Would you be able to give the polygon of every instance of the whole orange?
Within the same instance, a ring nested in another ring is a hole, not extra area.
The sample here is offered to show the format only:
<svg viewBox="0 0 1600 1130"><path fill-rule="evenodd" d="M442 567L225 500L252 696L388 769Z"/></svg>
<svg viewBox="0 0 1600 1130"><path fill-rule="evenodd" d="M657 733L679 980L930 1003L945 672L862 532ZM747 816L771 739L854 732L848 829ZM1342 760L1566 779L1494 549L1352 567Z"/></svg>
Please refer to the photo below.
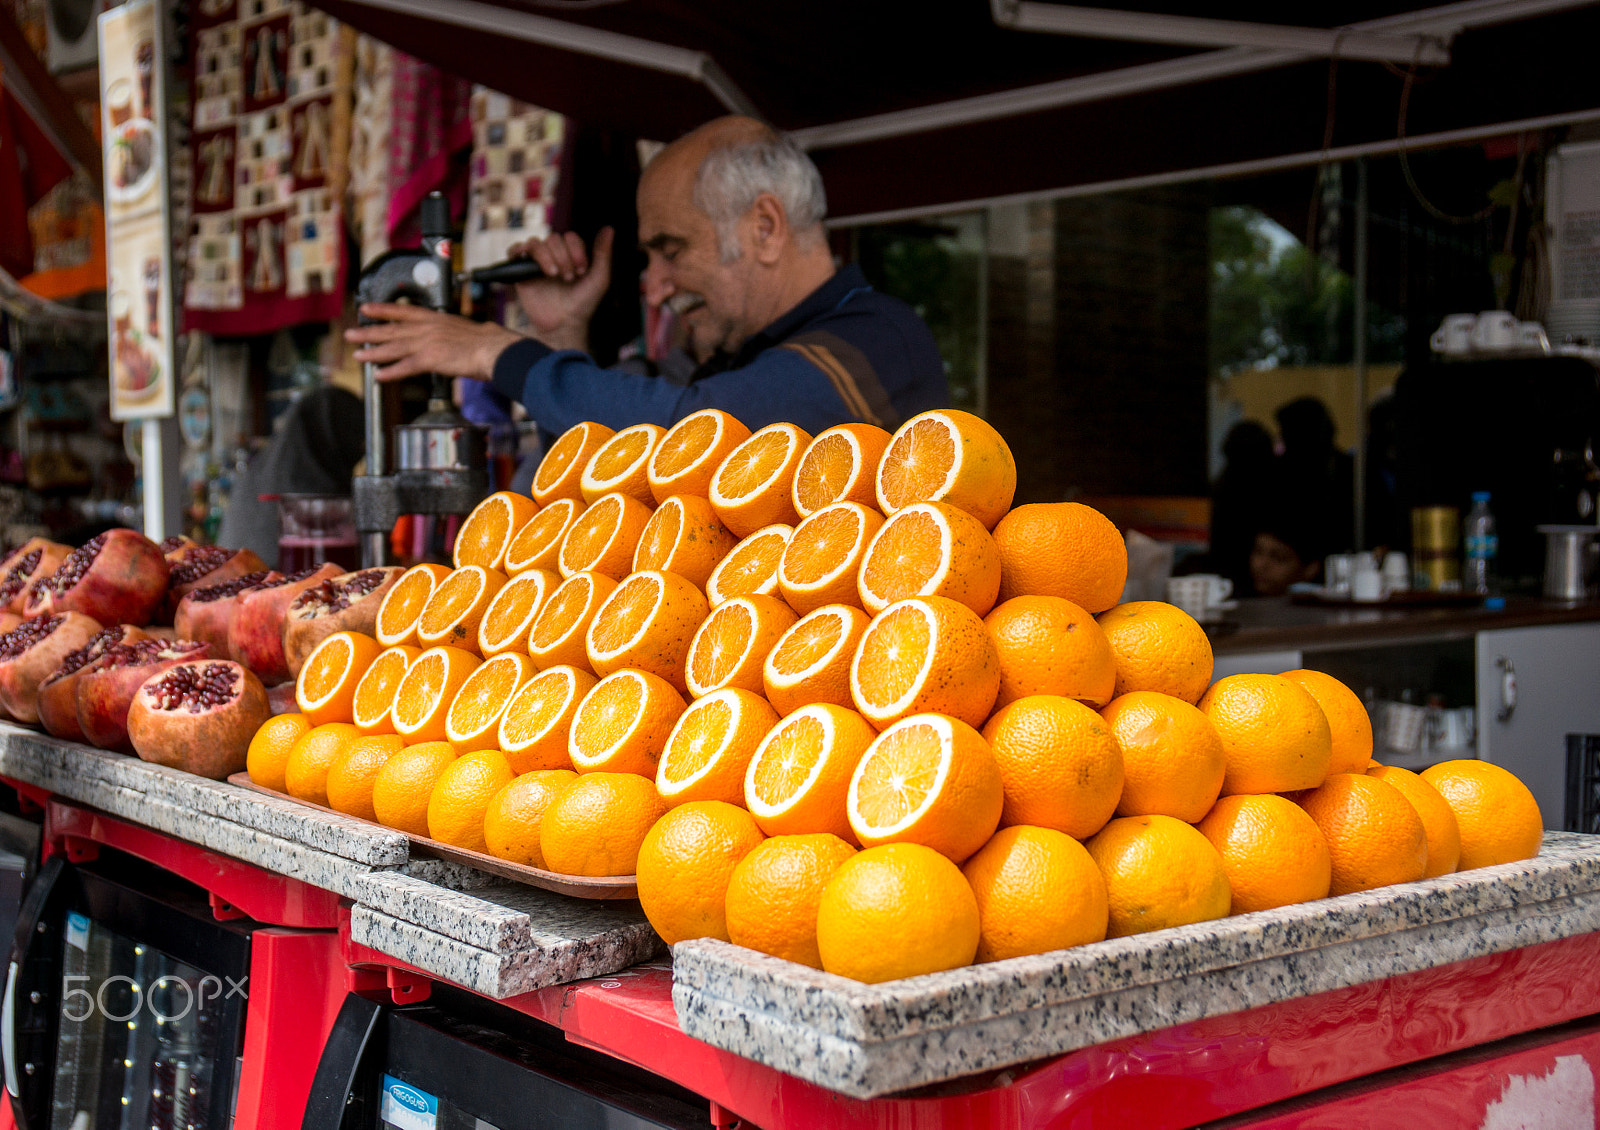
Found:
<svg viewBox="0 0 1600 1130"><path fill-rule="evenodd" d="M1380 765L1366 770L1367 775L1383 781L1396 788L1411 802L1423 824L1427 843L1428 859L1424 877L1430 878L1453 872L1458 869L1461 851L1460 827L1454 812L1439 792L1420 776L1404 768Z"/></svg>
<svg viewBox="0 0 1600 1130"><path fill-rule="evenodd" d="M891 843L867 849L845 860L825 886L818 907L817 941L824 970L867 983L877 983L970 965L975 956L981 932L976 898L959 868L941 853L918 843Z"/></svg>
<svg viewBox="0 0 1600 1130"><path fill-rule="evenodd" d="M456 760L455 749L446 741L436 741L408 746L390 757L379 771L373 782L372 799L375 815L379 823L416 836L428 836L427 809L433 788L440 774Z"/></svg>
<svg viewBox="0 0 1600 1130"><path fill-rule="evenodd" d="M727 934L732 943L819 969L823 967L817 944L817 914L823 889L841 864L855 854L856 848L829 832L768 838L757 846L736 865L729 879L725 901Z"/></svg>
<svg viewBox="0 0 1600 1130"><path fill-rule="evenodd" d="M491 799L513 780L514 775L505 756L497 750L483 750L464 755L448 766L436 781L428 802L427 817L430 838L471 851L487 852L484 827L485 814Z"/></svg>
<svg viewBox="0 0 1600 1130"><path fill-rule="evenodd" d="M329 807L360 818L375 821L376 815L372 800L372 791L377 776L388 759L404 747L404 741L398 734L364 735L350 743L345 752L328 770L325 785Z"/></svg>
<svg viewBox="0 0 1600 1130"><path fill-rule="evenodd" d="M1437 790L1455 814L1460 829L1461 849L1458 870L1465 870L1531 858L1537 855L1542 841L1543 821L1536 799L1521 781L1502 767L1471 759L1446 762L1430 767L1421 774L1421 779Z"/></svg>
<svg viewBox="0 0 1600 1130"><path fill-rule="evenodd" d="M1117 697L1100 712L1123 754L1124 780L1116 816L1167 815L1193 824L1209 813L1221 791L1227 759L1220 739L1207 716L1184 700L1154 691L1135 691Z"/></svg>
<svg viewBox="0 0 1600 1130"><path fill-rule="evenodd" d="M1343 773L1330 776L1323 785L1300 796L1297 803L1311 816L1327 841L1331 859L1330 895L1340 895L1420 879L1427 870L1427 842L1423 824L1414 807L1398 789L1376 778L1358 774Z"/></svg>
<svg viewBox="0 0 1600 1130"><path fill-rule="evenodd" d="M354 741L361 736L359 730L351 723L325 723L309 730L294 743L285 765L285 789L293 797L325 806L329 804L325 780L332 765L342 757Z"/></svg>
<svg viewBox="0 0 1600 1130"><path fill-rule="evenodd" d="M541 869L545 867L539 838L545 812L558 794L578 779L578 775L570 770L531 770L518 776L498 791L490 801L484 816L484 833L487 852L497 857Z"/></svg>
<svg viewBox="0 0 1600 1130"><path fill-rule="evenodd" d="M1075 699L1098 709L1110 700L1116 679L1115 660L1104 632L1090 615L1079 606L1063 598L1047 596L1019 596L1003 602L983 620L998 653L1001 676L996 708L1028 695L1049 694Z"/></svg>
<svg viewBox="0 0 1600 1130"><path fill-rule="evenodd" d="M1341 681L1323 672L1305 669L1282 672L1284 677L1299 684L1319 703L1329 723L1332 741L1329 774L1345 772L1364 773L1373 753L1373 735L1370 717L1361 699Z"/></svg>
<svg viewBox="0 0 1600 1130"><path fill-rule="evenodd" d="M1084 845L1106 881L1109 909L1108 937L1119 937L1220 918L1230 913L1231 891L1221 857L1208 839L1192 826L1165 815L1116 818Z"/></svg>
<svg viewBox="0 0 1600 1130"><path fill-rule="evenodd" d="M540 845L547 869L562 873L596 877L634 874L641 846L652 825L667 810L649 778L629 773L595 772L584 774L559 793L546 809L540 831Z"/></svg>
<svg viewBox="0 0 1600 1130"><path fill-rule="evenodd" d="M1220 854L1232 893L1230 913L1236 914L1273 908L1327 897L1331 882L1331 858L1328 844L1314 820L1294 802L1275 794L1241 795L1222 798L1197 826Z"/></svg>
<svg viewBox="0 0 1600 1130"><path fill-rule="evenodd" d="M1175 606L1161 601L1136 601L1119 604L1096 617L1115 657L1115 696L1137 691L1157 691L1192 703L1198 702L1212 679L1214 654L1204 628L1186 612Z"/></svg>
<svg viewBox="0 0 1600 1130"><path fill-rule="evenodd" d="M1113 523L1097 510L1076 502L1024 504L1009 511L992 530L1001 554L1002 578L998 600L1003 601L1019 595L1049 595L1066 599L1096 614L1117 604L1126 582L1127 558L1124 539Z"/></svg>
<svg viewBox="0 0 1600 1130"><path fill-rule="evenodd" d="M1298 684L1277 674L1238 674L1217 681L1200 700L1199 709L1209 717L1227 755L1222 795L1285 792L1318 787L1327 776L1333 737L1326 717L1316 700Z"/></svg>
<svg viewBox="0 0 1600 1130"><path fill-rule="evenodd" d="M1078 841L1054 829L1022 825L1002 828L961 868L971 887L979 907L980 935L975 960L979 963L1053 951L1104 939L1109 922L1106 883L1086 849Z"/></svg>
<svg viewBox="0 0 1600 1130"><path fill-rule="evenodd" d="M1019 699L995 713L982 731L1000 767L1004 797L1001 826L1024 824L1053 828L1081 841L1101 829L1115 812L1124 783L1123 754L1107 722L1087 706L1061 696L1037 695Z"/></svg>
<svg viewBox="0 0 1600 1130"><path fill-rule="evenodd" d="M654 929L669 945L692 938L709 937L729 940L726 916L726 901L730 879L736 866L765 838L749 812L724 801L691 801L673 808L654 823L638 851L637 876L640 905Z"/></svg>
<svg viewBox="0 0 1600 1130"><path fill-rule="evenodd" d="M252 781L259 786L281 792L285 790L285 775L288 758L296 742L311 729L311 724L302 713L286 713L270 718L258 728L249 745L247 755L247 770Z"/></svg>

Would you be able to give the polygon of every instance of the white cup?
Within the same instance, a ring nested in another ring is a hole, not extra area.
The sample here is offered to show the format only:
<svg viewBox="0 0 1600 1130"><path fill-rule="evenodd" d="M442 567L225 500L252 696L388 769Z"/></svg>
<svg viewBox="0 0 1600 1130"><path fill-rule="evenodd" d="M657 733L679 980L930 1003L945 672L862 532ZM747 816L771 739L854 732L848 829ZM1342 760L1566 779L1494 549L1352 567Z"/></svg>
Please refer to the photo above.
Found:
<svg viewBox="0 0 1600 1130"><path fill-rule="evenodd" d="M1382 571L1384 586L1387 592L1407 592L1410 586L1410 575L1406 556L1403 552L1391 550L1384 557Z"/></svg>
<svg viewBox="0 0 1600 1130"><path fill-rule="evenodd" d="M1473 347L1473 333L1478 317L1470 313L1456 313L1446 317L1430 339L1430 345L1434 352L1446 355L1457 356L1467 354Z"/></svg>
<svg viewBox="0 0 1600 1130"><path fill-rule="evenodd" d="M1514 347L1519 341L1519 324L1514 315L1507 311L1484 311L1478 315L1471 337L1473 348L1483 352L1500 352Z"/></svg>
<svg viewBox="0 0 1600 1130"><path fill-rule="evenodd" d="M1352 574L1351 585L1351 595L1353 600L1363 602L1381 601L1385 595L1383 574L1375 568L1358 569Z"/></svg>
<svg viewBox="0 0 1600 1130"><path fill-rule="evenodd" d="M1330 593L1348 593L1354 568L1355 559L1353 554L1332 554L1327 556L1324 563L1324 589Z"/></svg>
<svg viewBox="0 0 1600 1130"><path fill-rule="evenodd" d="M1167 582L1168 601L1182 609L1197 620L1215 619L1219 605L1231 595L1233 587L1230 580L1214 574L1197 574L1188 576L1170 578Z"/></svg>
<svg viewBox="0 0 1600 1130"><path fill-rule="evenodd" d="M1475 737L1475 720L1473 707L1464 707L1444 711L1441 716L1439 747L1451 749L1463 749L1472 745Z"/></svg>
<svg viewBox="0 0 1600 1130"><path fill-rule="evenodd" d="M1383 744L1390 749L1400 752L1415 752L1420 748L1422 733L1426 716L1426 708L1413 704L1391 702L1385 704L1383 715Z"/></svg>
<svg viewBox="0 0 1600 1130"><path fill-rule="evenodd" d="M1539 322L1519 322L1517 329L1517 344L1519 348L1548 352L1550 347L1548 338L1544 328Z"/></svg>

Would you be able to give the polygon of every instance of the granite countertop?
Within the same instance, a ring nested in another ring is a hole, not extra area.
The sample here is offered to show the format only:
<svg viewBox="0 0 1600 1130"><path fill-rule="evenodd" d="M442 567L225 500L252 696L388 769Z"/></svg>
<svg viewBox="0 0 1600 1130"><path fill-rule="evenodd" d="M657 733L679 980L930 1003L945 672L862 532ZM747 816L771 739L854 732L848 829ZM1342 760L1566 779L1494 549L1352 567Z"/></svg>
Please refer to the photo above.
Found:
<svg viewBox="0 0 1600 1130"><path fill-rule="evenodd" d="M1289 649L1334 649L1455 638L1469 638L1483 630L1556 625L1600 621L1600 602L1566 603L1516 596L1506 598L1504 609L1490 610L1479 606L1457 607L1425 607L1376 604L1300 604L1287 597L1243 599L1217 623L1206 625L1214 651L1218 655Z"/></svg>

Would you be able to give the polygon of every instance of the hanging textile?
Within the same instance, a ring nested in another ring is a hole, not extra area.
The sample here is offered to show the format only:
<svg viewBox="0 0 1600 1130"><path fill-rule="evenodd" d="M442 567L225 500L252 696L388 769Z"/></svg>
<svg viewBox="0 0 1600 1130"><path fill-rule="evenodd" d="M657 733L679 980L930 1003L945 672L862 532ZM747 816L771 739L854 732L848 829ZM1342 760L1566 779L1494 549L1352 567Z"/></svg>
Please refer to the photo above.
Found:
<svg viewBox="0 0 1600 1130"><path fill-rule="evenodd" d="M560 175L560 164L566 124L564 117L479 86L472 96L471 113L474 133L468 213L464 238L463 258L466 270L504 260L511 245L530 238L548 236Z"/></svg>
<svg viewBox="0 0 1600 1130"><path fill-rule="evenodd" d="M200 0L193 13L195 77L193 87L193 212L185 306L185 328L221 335L260 334L304 322L331 321L342 311L345 268L340 202L329 186L346 154L331 143L338 101L350 96L337 57L341 39L337 23L323 13L286 0Z"/></svg>
<svg viewBox="0 0 1600 1130"><path fill-rule="evenodd" d="M25 111L0 86L0 268L15 277L31 273L34 268L32 239L28 224L28 208L71 174L71 168Z"/></svg>
<svg viewBox="0 0 1600 1130"><path fill-rule="evenodd" d="M461 217L467 190L466 158L472 142L471 100L472 84L404 54L394 52L390 85L392 120L389 132L389 190L387 232L391 247L415 247L420 237L420 203L431 191L440 190L450 199L452 216Z"/></svg>

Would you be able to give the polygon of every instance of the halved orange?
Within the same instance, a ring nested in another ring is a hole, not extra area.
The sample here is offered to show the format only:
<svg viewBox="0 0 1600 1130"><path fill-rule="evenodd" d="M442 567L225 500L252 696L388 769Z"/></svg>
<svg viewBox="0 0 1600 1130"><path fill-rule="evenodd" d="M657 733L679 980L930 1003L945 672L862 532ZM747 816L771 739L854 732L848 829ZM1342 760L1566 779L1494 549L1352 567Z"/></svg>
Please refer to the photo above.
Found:
<svg viewBox="0 0 1600 1130"><path fill-rule="evenodd" d="M852 660L850 675L852 701L863 716L882 730L907 716L931 711L950 715L975 728L987 720L998 694L1001 671L997 651L981 619L966 606L947 598L935 596L908 599L890 606L871 621Z"/></svg>
<svg viewBox="0 0 1600 1130"><path fill-rule="evenodd" d="M308 656L297 679L295 697L300 711L314 727L331 722L349 723L352 719L352 704L358 684L383 649L375 639L362 633L346 631L331 633Z"/></svg>
<svg viewBox="0 0 1600 1130"><path fill-rule="evenodd" d="M417 622L418 642L425 648L448 646L478 653L478 628L494 598L507 583L506 575L497 570L477 565L466 565L456 570L436 587Z"/></svg>
<svg viewBox="0 0 1600 1130"><path fill-rule="evenodd" d="M411 662L421 653L421 649L407 645L396 645L385 650L375 658L357 685L352 702L352 721L363 735L392 734L394 729L391 713L394 696Z"/></svg>
<svg viewBox="0 0 1600 1130"><path fill-rule="evenodd" d="M733 416L719 409L707 408L695 412L679 421L663 436L650 458L647 477L653 495L659 504L674 495L685 494L704 497L708 494L711 480L723 459L751 434L748 428Z"/></svg>
<svg viewBox="0 0 1600 1130"><path fill-rule="evenodd" d="M580 702L569 732L568 753L573 766L579 773L600 772L636 773L654 779L658 762L673 727L687 706L679 692L663 679L644 671L624 668L599 681Z"/></svg>
<svg viewBox="0 0 1600 1130"><path fill-rule="evenodd" d="M584 421L567 430L552 445L537 468L530 493L540 506L547 507L557 499L570 499L582 502L581 477L591 458L615 433L613 429L592 421Z"/></svg>
<svg viewBox="0 0 1600 1130"><path fill-rule="evenodd" d="M599 498L572 523L562 541L556 565L563 578L582 571L595 572L619 580L630 572L634 553L651 516L650 509L630 495L618 492Z"/></svg>
<svg viewBox="0 0 1600 1130"><path fill-rule="evenodd" d="M656 776L657 792L671 805L704 800L717 800L740 806L744 805L744 782L748 765L766 734L779 720L777 714L762 696L739 688L724 688L693 702L677 720L659 761Z"/></svg>
<svg viewBox="0 0 1600 1130"><path fill-rule="evenodd" d="M837 603L813 610L794 624L770 651L763 666L763 688L768 701L783 716L811 703L828 703L848 707L852 706L849 676L850 664L870 620L862 609Z"/></svg>
<svg viewBox="0 0 1600 1130"><path fill-rule="evenodd" d="M470 674L452 701L447 712L445 739L461 753L496 747L500 720L515 692L537 672L526 655L506 653L487 660Z"/></svg>
<svg viewBox="0 0 1600 1130"><path fill-rule="evenodd" d="M597 573L580 572L567 579L547 600L535 618L528 637L528 654L538 668L544 669L567 664L592 673L586 643L588 629L599 609L618 586L615 580Z"/></svg>
<svg viewBox="0 0 1600 1130"><path fill-rule="evenodd" d="M874 489L880 510L887 516L915 502L942 501L972 514L990 531L1011 507L1016 485L1016 464L1007 443L991 425L971 413L948 409L926 412L910 419L896 431L878 466Z"/></svg>
<svg viewBox="0 0 1600 1130"><path fill-rule="evenodd" d="M375 624L375 637L385 648L400 645L414 646L418 643L417 621L438 584L451 574L451 568L439 564L423 563L406 570L385 595L380 605Z"/></svg>
<svg viewBox="0 0 1600 1130"><path fill-rule="evenodd" d="M504 572L513 577L523 572L535 569L557 570L561 542L571 526L585 509L585 504L580 500L564 498L556 500L536 514L517 534L507 548Z"/></svg>
<svg viewBox="0 0 1600 1130"><path fill-rule="evenodd" d="M777 423L761 429L734 449L719 466L712 481L709 498L721 522L737 536L744 537L765 526L776 523L793 523L797 516L791 497L791 489L795 471L811 438L804 430L790 423Z"/></svg>
<svg viewBox="0 0 1600 1130"><path fill-rule="evenodd" d="M532 625L545 601L562 583L559 575L551 570L531 569L512 577L494 596L478 625L476 650L487 659L508 652L525 652Z"/></svg>
<svg viewBox="0 0 1600 1130"><path fill-rule="evenodd" d="M789 605L802 615L827 604L858 604L858 575L867 550L885 520L875 509L857 502L847 501L827 505L800 522L791 536L779 566L778 588Z"/></svg>
<svg viewBox="0 0 1600 1130"><path fill-rule="evenodd" d="M476 655L458 648L440 646L428 649L412 661L396 691L391 713L395 731L405 737L409 744L446 740L448 711L460 688L482 663Z"/></svg>
<svg viewBox="0 0 1600 1130"><path fill-rule="evenodd" d="M623 668L635 668L661 677L680 692L686 691L685 662L695 631L709 611L705 598L691 582L671 572L645 571L629 575L606 600L590 623L585 641L590 668L601 678Z"/></svg>
<svg viewBox="0 0 1600 1130"><path fill-rule="evenodd" d="M579 485L584 499L591 504L608 493L621 492L637 500L649 510L655 503L648 480L648 468L651 456L666 430L654 424L642 423L618 431L592 456L583 470Z"/></svg>
<svg viewBox="0 0 1600 1130"><path fill-rule="evenodd" d="M876 534L862 561L858 579L859 598L866 611L876 614L895 601L915 596L945 596L963 603L981 617L987 615L995 604L1001 580L1001 554L993 538L980 521L968 513L944 502L914 503L894 513Z"/></svg>
<svg viewBox="0 0 1600 1130"><path fill-rule="evenodd" d="M857 763L876 737L876 731L857 712L834 704L816 704L801 707L768 732L747 769L744 790L745 805L768 836L829 832L853 843L857 842L848 817L847 799L850 780Z"/></svg>
<svg viewBox="0 0 1600 1130"><path fill-rule="evenodd" d="M703 587L717 565L735 545L737 540L718 520L710 504L705 498L692 495L675 495L665 499L651 517L640 538L632 561L633 571L660 570L673 572Z"/></svg>
<svg viewBox="0 0 1600 1130"><path fill-rule="evenodd" d="M786 524L773 524L744 537L720 562L706 582L705 590L709 605L713 607L733 597L744 595L771 595L777 592L777 576L782 556L794 529Z"/></svg>
<svg viewBox="0 0 1600 1130"><path fill-rule="evenodd" d="M884 730L858 762L849 784L848 815L856 838L865 848L892 842L917 843L937 850L958 864L985 844L999 825L1003 804L1003 783L998 763L986 740L973 728L941 713L913 715Z"/></svg>
<svg viewBox="0 0 1600 1130"><path fill-rule="evenodd" d="M694 633L685 664L686 686L695 699L727 687L735 687L760 695L762 688L762 666L768 654L797 618L794 613L782 600L769 596L736 597L721 604L706 617Z"/></svg>
<svg viewBox="0 0 1600 1130"><path fill-rule="evenodd" d="M571 769L568 746L571 725L580 703L598 681L590 672L568 665L550 667L531 678L513 695L500 719L497 738L499 747L519 774L536 770Z"/></svg>
<svg viewBox="0 0 1600 1130"><path fill-rule="evenodd" d="M511 491L498 491L488 496L473 509L458 532L452 554L453 561L457 569L467 565L477 565L503 571L507 550L515 537L538 512L539 507L532 499Z"/></svg>
<svg viewBox="0 0 1600 1130"><path fill-rule="evenodd" d="M852 422L826 429L818 434L807 447L795 472L792 489L792 500L797 514L804 518L835 502L852 501L876 507L875 480L878 464L891 439L890 432L874 425Z"/></svg>

